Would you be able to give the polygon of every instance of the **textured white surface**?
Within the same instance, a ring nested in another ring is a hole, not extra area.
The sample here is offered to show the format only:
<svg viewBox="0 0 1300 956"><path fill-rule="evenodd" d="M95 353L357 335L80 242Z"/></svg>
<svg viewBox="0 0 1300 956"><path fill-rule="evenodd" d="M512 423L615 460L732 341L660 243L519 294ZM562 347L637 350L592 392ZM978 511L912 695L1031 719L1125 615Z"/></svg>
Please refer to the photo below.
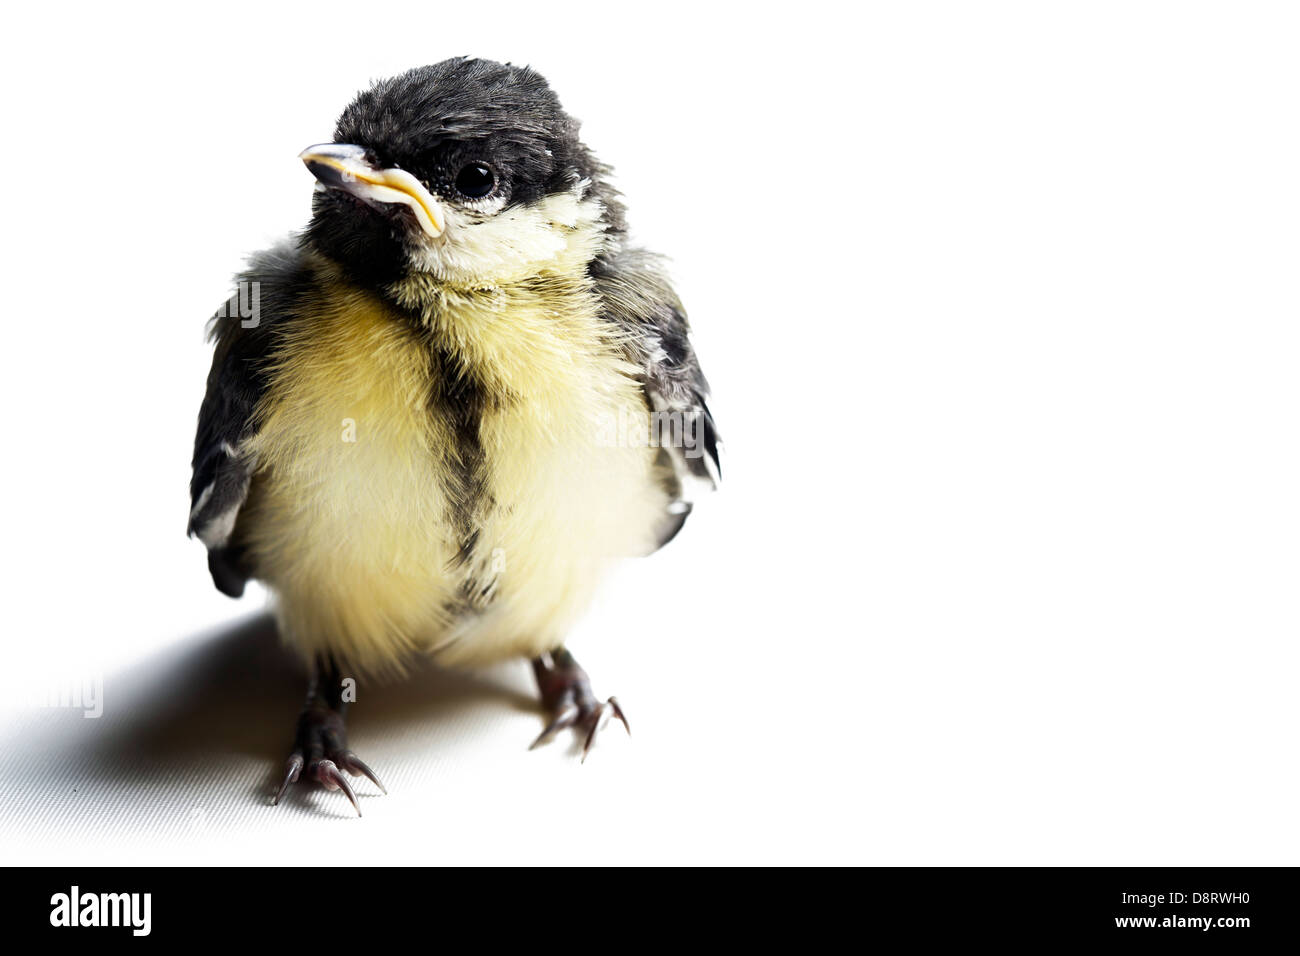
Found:
<svg viewBox="0 0 1300 956"><path fill-rule="evenodd" d="M689 632L658 641L642 632L640 650L611 657L632 669L617 684L597 666L603 654L588 655L598 691L618 690L633 722L634 739L611 724L585 764L579 764L576 738L565 736L531 754L525 749L542 725L531 673L522 662L481 674L420 673L386 687L360 682L350 742L383 775L389 796L359 783L364 817L358 820L342 796L299 786L279 808L268 805L274 777L282 763L302 689L300 676L278 646L269 618L255 615L152 656L103 680L103 717L90 720L69 709L29 710L9 723L0 750L4 803L0 832L9 862L144 863L510 863L753 861L782 857L848 861L856 847L833 821L850 819L852 761L834 769L835 755L812 739L803 754L780 706L754 713L755 687L737 693L725 686L749 668L728 669L727 681L708 679L716 652L692 655ZM831 767L810 768L814 754ZM662 628L648 621L630 631ZM836 792L817 792L834 778Z"/></svg>
<svg viewBox="0 0 1300 956"><path fill-rule="evenodd" d="M1300 145L1297 11L1285 4L985 3L604 6L558 2L478 6L385 3L380 23L361 5L318 2L306 12L262 3L146 14L114 3L70 13L29 4L10 11L3 37L5 220L0 255L6 273L3 408L4 687L0 700L0 854L6 862L737 862L1295 864L1299 859L1299 551ZM567 741L527 753L542 722L524 664L476 677L428 675L389 690L361 683L352 742L391 785L356 821L339 795L298 791L285 807L267 805L302 690L266 632L244 626L259 597L233 605L210 588L200 544L183 539L190 440L210 355L200 336L242 256L306 220L312 184L296 153L329 137L337 111L367 79L468 51L533 63L549 76L599 154L616 165L637 236L673 257L728 446L723 488L665 552L625 570L570 642L598 688L626 702L635 737L613 730L583 767ZM20 706L40 675L73 676L104 671L105 715L98 721Z"/></svg>

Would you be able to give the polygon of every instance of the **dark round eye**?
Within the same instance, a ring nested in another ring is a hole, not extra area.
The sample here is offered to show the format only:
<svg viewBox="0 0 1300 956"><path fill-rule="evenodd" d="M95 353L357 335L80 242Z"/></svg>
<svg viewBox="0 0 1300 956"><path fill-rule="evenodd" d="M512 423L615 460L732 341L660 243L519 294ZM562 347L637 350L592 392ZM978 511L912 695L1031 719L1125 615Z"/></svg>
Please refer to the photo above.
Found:
<svg viewBox="0 0 1300 956"><path fill-rule="evenodd" d="M495 186L495 176L491 168L482 162L472 162L461 168L456 177L455 184L458 191L463 195L470 198L480 198L489 194Z"/></svg>

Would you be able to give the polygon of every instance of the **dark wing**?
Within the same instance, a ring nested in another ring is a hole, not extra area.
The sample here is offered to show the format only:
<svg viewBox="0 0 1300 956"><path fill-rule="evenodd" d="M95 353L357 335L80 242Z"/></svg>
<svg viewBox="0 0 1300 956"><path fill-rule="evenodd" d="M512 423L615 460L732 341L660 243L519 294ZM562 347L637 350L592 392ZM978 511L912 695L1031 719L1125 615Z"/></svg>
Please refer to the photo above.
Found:
<svg viewBox="0 0 1300 956"><path fill-rule="evenodd" d="M295 246L287 244L253 257L249 269L237 277L238 291L212 320L209 336L215 341L215 353L199 415L192 465L191 500L188 533L199 537L208 549L208 565L217 589L231 596L239 597L250 574L241 548L232 538L239 512L247 496L254 464L246 450L246 442L255 430L254 413L265 389L267 374L264 363L270 349L274 319L289 309L307 280L301 257Z"/></svg>
<svg viewBox="0 0 1300 956"><path fill-rule="evenodd" d="M655 256L641 250L630 249L596 260L591 269L606 314L626 336L629 358L642 369L642 382L660 450L656 466L671 501L658 534L657 547L662 547L677 534L691 511L695 489L714 489L720 479L719 436L706 400L710 390L689 339L689 327L683 307L663 273Z"/></svg>

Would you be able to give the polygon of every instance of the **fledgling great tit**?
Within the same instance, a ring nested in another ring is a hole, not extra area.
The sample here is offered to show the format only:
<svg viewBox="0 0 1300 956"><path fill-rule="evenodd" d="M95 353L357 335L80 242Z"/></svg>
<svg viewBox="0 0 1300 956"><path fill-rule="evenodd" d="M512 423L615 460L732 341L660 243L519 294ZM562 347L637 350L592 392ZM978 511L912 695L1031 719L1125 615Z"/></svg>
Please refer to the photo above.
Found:
<svg viewBox="0 0 1300 956"><path fill-rule="evenodd" d="M583 757L604 720L625 717L615 697L601 702L563 640L608 566L619 557L652 552L675 536L690 511L689 487L718 479L718 439L682 307L652 254L628 246L621 199L542 76L530 69L467 57L418 68L365 90L341 114L333 140L300 154L316 181L311 222L302 234L253 257L232 298L212 322L215 350L195 442L189 527L206 545L212 578L220 591L239 597L249 577L262 581L274 597L280 632L306 659L313 676L276 802L303 775L358 802L342 771L379 780L345 743L343 674L399 670L412 655L427 654L448 666L482 664L518 655L531 659L549 720L537 743L570 726L585 736Z"/></svg>

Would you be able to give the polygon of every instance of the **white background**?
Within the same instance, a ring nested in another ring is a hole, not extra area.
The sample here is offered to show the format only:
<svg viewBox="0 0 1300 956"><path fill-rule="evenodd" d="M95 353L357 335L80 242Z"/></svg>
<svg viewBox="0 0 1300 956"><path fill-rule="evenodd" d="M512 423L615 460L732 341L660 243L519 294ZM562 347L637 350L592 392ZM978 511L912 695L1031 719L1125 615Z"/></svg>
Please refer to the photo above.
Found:
<svg viewBox="0 0 1300 956"><path fill-rule="evenodd" d="M0 729L0 833L6 862L362 862L1296 864L1297 664L1300 167L1300 30L1286 5L1177 3L511 4L222 4L205 14L174 6L14 7L1 40L4 301L4 719ZM234 604L211 589L201 545L184 537L192 430L210 357L202 330L245 255L306 222L312 181L295 154L331 136L334 116L367 81L463 52L533 64L549 77L599 155L616 166L637 239L672 256L727 444L724 486L665 552L626 568L569 642L597 685L626 703L636 736L610 731L584 766L567 740L527 753L542 720L526 665L360 688L351 742L388 780L390 796L364 795L361 821L338 795L302 789L285 807L267 805L301 695L297 674L257 615L261 593ZM103 718L28 707L33 686L103 670Z"/></svg>

